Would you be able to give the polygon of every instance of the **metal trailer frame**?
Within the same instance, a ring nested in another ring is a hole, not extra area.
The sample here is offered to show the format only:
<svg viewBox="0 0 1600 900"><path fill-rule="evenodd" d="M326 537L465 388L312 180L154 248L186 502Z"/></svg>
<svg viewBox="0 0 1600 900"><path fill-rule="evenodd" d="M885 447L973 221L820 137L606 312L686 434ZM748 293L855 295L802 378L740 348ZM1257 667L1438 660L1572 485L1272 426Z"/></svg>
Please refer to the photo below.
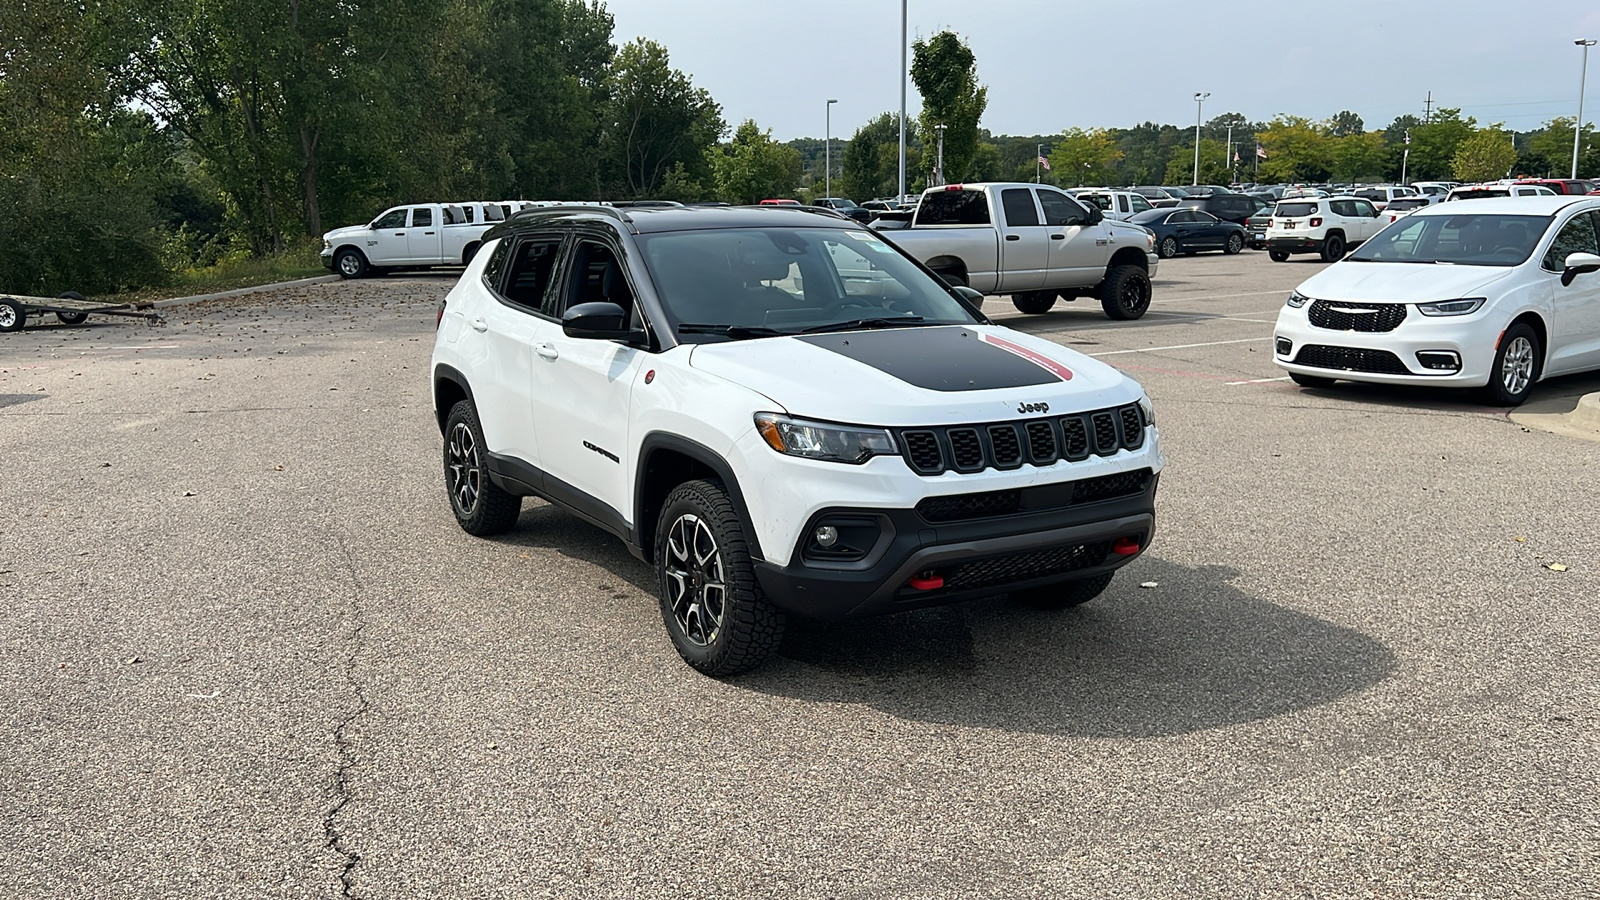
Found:
<svg viewBox="0 0 1600 900"><path fill-rule="evenodd" d="M47 298L12 295L0 295L0 332L13 332L22 330L28 317L39 317L53 313L63 325L76 325L83 323L89 315L110 315L144 319L150 325L163 324L164 318L150 302L107 304L88 301L82 294L68 291L55 298Z"/></svg>

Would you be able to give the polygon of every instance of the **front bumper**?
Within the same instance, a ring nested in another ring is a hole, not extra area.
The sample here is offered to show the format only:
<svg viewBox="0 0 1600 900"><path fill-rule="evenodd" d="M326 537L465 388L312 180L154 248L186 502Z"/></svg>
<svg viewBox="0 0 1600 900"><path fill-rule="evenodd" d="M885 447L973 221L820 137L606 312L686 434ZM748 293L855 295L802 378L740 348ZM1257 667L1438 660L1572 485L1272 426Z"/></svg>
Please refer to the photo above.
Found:
<svg viewBox="0 0 1600 900"><path fill-rule="evenodd" d="M787 566L757 561L756 574L766 597L780 607L815 619L832 620L955 603L1014 589L1038 587L1075 580L1114 570L1140 556L1154 537L1154 499L1160 475L1152 472L1144 492L1111 500L993 518L932 524L913 509L825 509L813 516L807 526L824 518L857 515L876 519L883 534L867 558L853 567L808 563L798 551ZM946 585L932 590L911 587L910 580L927 572L940 576ZM1118 538L1130 538L1138 544L1138 551L1120 555L1110 547Z"/></svg>
<svg viewBox="0 0 1600 900"><path fill-rule="evenodd" d="M320 259L323 266L331 271L334 269L334 254L332 248L325 248L320 253Z"/></svg>
<svg viewBox="0 0 1600 900"><path fill-rule="evenodd" d="M1428 318L1412 309L1398 327L1388 332L1358 332L1333 330L1312 325L1308 316L1309 304L1299 309L1283 307L1274 330L1274 362L1282 369L1299 374L1385 384L1422 384L1439 386L1478 387L1488 383L1502 328L1491 325L1487 309L1467 316ZM1455 372L1424 367L1418 353L1457 353L1462 367ZM1362 371L1358 366L1369 365L1375 358L1367 353L1343 353L1348 350L1393 354L1406 371ZM1334 353L1311 352L1302 357L1308 348L1333 347ZM1286 339L1290 344L1288 354L1280 352ZM1323 365L1306 365L1307 360L1316 360Z"/></svg>

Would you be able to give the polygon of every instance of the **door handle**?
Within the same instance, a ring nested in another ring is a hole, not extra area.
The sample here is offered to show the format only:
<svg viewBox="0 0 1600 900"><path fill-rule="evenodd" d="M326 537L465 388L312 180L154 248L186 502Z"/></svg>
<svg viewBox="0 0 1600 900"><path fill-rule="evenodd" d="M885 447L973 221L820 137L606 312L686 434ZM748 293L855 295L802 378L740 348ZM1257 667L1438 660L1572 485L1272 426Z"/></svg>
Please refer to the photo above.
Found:
<svg viewBox="0 0 1600 900"><path fill-rule="evenodd" d="M394 232L393 236L397 237L404 236L404 232Z"/></svg>
<svg viewBox="0 0 1600 900"><path fill-rule="evenodd" d="M1008 234L1005 236L1005 240L1010 241L1017 241L1021 240L1020 235L1012 234Z"/></svg>
<svg viewBox="0 0 1600 900"><path fill-rule="evenodd" d="M542 358L548 360L555 360L559 358L559 352L553 344L548 343L534 344L534 351Z"/></svg>
<svg viewBox="0 0 1600 900"><path fill-rule="evenodd" d="M1062 234L1053 234L1049 236L1053 240L1064 240L1066 235Z"/></svg>
<svg viewBox="0 0 1600 900"><path fill-rule="evenodd" d="M432 231L423 232L425 236L436 234Z"/></svg>
<svg viewBox="0 0 1600 900"><path fill-rule="evenodd" d="M471 320L470 325L475 331L482 332L486 332L488 328L488 324L482 317Z"/></svg>

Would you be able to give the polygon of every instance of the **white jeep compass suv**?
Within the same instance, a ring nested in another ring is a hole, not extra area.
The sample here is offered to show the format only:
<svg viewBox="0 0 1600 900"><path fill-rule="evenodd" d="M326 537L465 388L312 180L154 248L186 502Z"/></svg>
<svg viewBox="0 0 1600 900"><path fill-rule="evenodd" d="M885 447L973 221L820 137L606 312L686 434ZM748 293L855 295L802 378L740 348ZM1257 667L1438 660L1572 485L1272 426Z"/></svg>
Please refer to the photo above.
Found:
<svg viewBox="0 0 1600 900"><path fill-rule="evenodd" d="M979 311L976 292L952 286L867 228L820 209L558 207L524 211L494 229L442 306L432 365L432 394L443 437L443 469L450 505L463 530L485 537L514 527L523 496L539 496L614 534L658 572L662 620L680 655L704 674L727 675L755 666L777 647L788 613L827 619L904 610L1005 592L1032 605L1059 609L1092 600L1153 539L1155 490L1163 463L1149 401L1138 384L1112 368L1042 339L994 326Z"/></svg>
<svg viewBox="0 0 1600 900"><path fill-rule="evenodd" d="M1324 261L1333 262L1343 257L1346 250L1359 245L1373 236L1390 222L1387 218L1380 218L1377 208L1368 200L1352 197L1342 197L1287 199L1279 201L1271 217L1265 236L1265 245L1271 259L1276 262L1286 262L1293 253L1318 253Z"/></svg>

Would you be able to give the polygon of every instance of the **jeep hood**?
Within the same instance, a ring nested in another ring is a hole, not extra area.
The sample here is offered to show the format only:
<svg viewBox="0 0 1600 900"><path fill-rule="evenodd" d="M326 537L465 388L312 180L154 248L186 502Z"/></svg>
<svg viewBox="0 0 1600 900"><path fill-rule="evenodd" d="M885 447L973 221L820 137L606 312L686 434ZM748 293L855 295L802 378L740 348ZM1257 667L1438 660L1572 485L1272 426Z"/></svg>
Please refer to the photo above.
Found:
<svg viewBox="0 0 1600 900"><path fill-rule="evenodd" d="M831 421L888 426L934 425L1007 420L1024 414L1018 407L1048 404L1049 413L1079 412L1134 402L1143 392L1136 382L1111 367L1042 339L996 326L935 326L854 331L695 345L689 365L766 395L793 415Z"/></svg>

